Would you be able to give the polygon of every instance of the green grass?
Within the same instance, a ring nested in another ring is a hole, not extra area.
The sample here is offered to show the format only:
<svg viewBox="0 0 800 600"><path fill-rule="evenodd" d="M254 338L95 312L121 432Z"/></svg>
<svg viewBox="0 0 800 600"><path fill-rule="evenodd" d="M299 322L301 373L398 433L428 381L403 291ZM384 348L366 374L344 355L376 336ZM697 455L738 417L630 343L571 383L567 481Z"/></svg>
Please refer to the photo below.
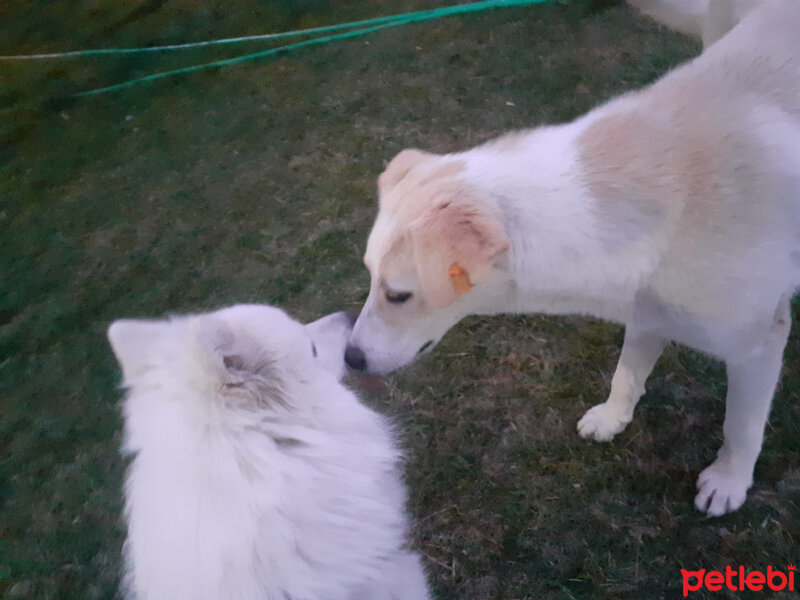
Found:
<svg viewBox="0 0 800 600"><path fill-rule="evenodd" d="M466 148L508 130L570 119L615 94L640 87L698 52L698 46L639 18L618 2L577 2L511 9L422 24L264 61L142 86L77 102L70 94L141 75L237 53L232 49L175 56L0 64L0 598L72 599L113 598L122 542L119 375L103 334L112 319L212 309L237 302L277 303L302 320L361 304L369 286L361 256L375 210L375 181L386 161L405 146L444 151ZM416 545L424 552L437 599L655 599L680 597L680 568L781 567L800 560L800 344L793 334L753 489L743 510L720 519L705 519L691 508L696 474L712 459L721 435L725 378L720 364L683 348L670 346L657 367L633 423L610 445L579 440L574 426L584 410L605 398L623 337L619 327L585 319L532 317L471 318L456 327L429 358L387 379L385 390L365 392L366 400L396 418L403 428ZM17 0L0 6L0 54L177 42L311 26L441 5L420 0L257 2L30 3Z"/></svg>

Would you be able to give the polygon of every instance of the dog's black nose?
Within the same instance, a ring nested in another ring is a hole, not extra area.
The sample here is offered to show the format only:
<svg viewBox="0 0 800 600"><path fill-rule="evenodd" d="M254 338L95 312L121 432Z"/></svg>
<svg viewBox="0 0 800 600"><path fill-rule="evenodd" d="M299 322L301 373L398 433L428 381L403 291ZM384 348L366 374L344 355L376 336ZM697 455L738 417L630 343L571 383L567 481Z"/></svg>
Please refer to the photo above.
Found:
<svg viewBox="0 0 800 600"><path fill-rule="evenodd" d="M357 347L348 344L345 351L345 363L351 368L360 371L364 371L366 368L366 359L362 350Z"/></svg>

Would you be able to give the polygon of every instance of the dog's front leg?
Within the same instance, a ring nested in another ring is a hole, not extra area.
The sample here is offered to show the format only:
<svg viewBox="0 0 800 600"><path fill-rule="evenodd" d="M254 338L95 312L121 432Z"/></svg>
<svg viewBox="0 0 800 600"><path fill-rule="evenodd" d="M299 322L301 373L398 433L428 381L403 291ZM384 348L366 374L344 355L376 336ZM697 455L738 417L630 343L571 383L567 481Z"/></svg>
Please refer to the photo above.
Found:
<svg viewBox="0 0 800 600"><path fill-rule="evenodd" d="M645 391L645 382L662 352L666 342L663 338L639 330L635 325L629 324L626 328L623 346L618 365L612 380L610 395L606 402L597 405L587 411L578 424L578 431L582 437L599 441L610 441L617 433L621 432L632 419L636 404Z"/></svg>
<svg viewBox="0 0 800 600"><path fill-rule="evenodd" d="M726 400L726 411L723 429L724 439L716 460L699 475L697 485L699 491L695 500L695 506L711 516L718 516L737 510L745 501L747 491L752 483L754 467L762 446L764 430L774 392L780 375L783 353L791 326L789 299L785 298L781 303L776 313L774 321L759 345L745 358L727 360L728 389Z"/></svg>

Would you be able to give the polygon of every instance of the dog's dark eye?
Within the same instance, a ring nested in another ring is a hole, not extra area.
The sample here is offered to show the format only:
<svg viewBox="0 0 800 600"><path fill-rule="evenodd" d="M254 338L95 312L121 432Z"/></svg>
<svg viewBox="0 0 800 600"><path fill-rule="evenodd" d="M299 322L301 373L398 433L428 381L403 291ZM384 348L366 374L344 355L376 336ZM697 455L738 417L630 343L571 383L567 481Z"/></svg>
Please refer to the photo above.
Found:
<svg viewBox="0 0 800 600"><path fill-rule="evenodd" d="M312 342L312 355L315 359L318 355L316 345Z"/></svg>
<svg viewBox="0 0 800 600"><path fill-rule="evenodd" d="M401 304L405 302L413 295L409 292L399 292L401 293L393 292L386 292L386 296L387 300L391 303L397 304Z"/></svg>

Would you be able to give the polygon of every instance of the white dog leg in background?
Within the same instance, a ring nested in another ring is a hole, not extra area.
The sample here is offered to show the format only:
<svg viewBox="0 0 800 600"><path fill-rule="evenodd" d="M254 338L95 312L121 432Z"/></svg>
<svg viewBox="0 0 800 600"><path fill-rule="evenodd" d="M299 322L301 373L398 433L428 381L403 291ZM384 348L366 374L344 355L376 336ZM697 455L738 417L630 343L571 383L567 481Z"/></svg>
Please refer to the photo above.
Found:
<svg viewBox="0 0 800 600"><path fill-rule="evenodd" d="M728 381L724 427L724 441L716 460L699 475L697 485L699 491L695 500L696 507L714 517L737 510L745 501L747 491L752 484L754 467L761 449L764 431L773 395L780 375L783 353L791 326L791 314L788 296L782 300L772 325L757 350L740 361L732 360L726 361Z"/></svg>
<svg viewBox="0 0 800 600"><path fill-rule="evenodd" d="M621 432L632 419L636 404L645 391L645 382L667 342L660 337L638 331L634 325L628 325L626 329L623 347L618 365L612 380L610 395L606 402L597 405L588 410L577 425L580 436L599 441L610 441L616 434Z"/></svg>
<svg viewBox="0 0 800 600"><path fill-rule="evenodd" d="M626 0L644 14L669 27L702 40L705 49L717 41L731 30L749 12L765 0Z"/></svg>

